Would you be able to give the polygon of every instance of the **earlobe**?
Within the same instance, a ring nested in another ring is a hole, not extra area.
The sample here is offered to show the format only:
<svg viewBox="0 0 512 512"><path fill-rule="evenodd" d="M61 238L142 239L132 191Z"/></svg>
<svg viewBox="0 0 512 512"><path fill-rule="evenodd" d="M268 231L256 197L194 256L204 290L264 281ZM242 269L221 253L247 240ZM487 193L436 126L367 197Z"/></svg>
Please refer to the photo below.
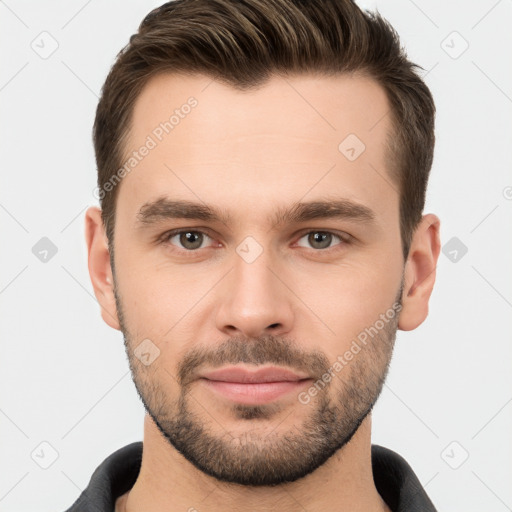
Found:
<svg viewBox="0 0 512 512"><path fill-rule="evenodd" d="M111 327L120 331L120 326L118 318L113 287L113 279L108 244L101 216L101 210L97 207L91 207L86 211L85 220L85 235L88 253L88 268L95 295L101 308L101 314L104 321Z"/></svg>
<svg viewBox="0 0 512 512"><path fill-rule="evenodd" d="M428 303L435 282L437 261L440 251L440 219L433 214L428 214L423 217L415 232L412 239L408 258L406 263L404 275L404 286L402 300L402 308L399 319L398 328L405 331L412 330L421 325L428 315Z"/></svg>

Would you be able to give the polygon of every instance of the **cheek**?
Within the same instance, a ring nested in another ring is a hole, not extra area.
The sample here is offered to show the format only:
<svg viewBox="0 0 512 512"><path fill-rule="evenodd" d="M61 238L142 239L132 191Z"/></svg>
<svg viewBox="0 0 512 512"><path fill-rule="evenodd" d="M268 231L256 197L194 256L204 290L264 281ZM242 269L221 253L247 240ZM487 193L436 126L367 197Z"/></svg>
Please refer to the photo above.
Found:
<svg viewBox="0 0 512 512"><path fill-rule="evenodd" d="M129 321L129 326L137 329L140 334L147 336L151 335L160 338L191 310L193 306L204 293L202 284L197 282L190 283L190 277L186 278L176 272L159 272L149 268L138 272L125 275L122 280L120 276L122 298L125 315Z"/></svg>
<svg viewBox="0 0 512 512"><path fill-rule="evenodd" d="M187 338L183 331L196 330L189 334L198 335L197 330L204 326L204 321L213 310L204 311L207 304L211 307L212 297L217 299L213 303L223 300L222 296L216 296L215 286L227 269L220 264L207 265L206 263L190 264L178 264L169 262L160 254L153 257L149 254L138 254L135 249L124 252L123 261L116 272L126 325L133 337L154 339L163 342L171 339L178 349L180 341Z"/></svg>
<svg viewBox="0 0 512 512"><path fill-rule="evenodd" d="M316 272L309 272L308 275L296 280L294 288L308 308L303 310L306 320L300 319L299 331L307 332L306 338L312 338L309 342L315 346L315 333L322 338L323 350L335 359L338 354L342 353L361 332L375 323L394 303L400 286L401 268L399 264L389 262L394 261L389 254L379 262L329 266L328 272L321 268ZM304 284L299 285L301 279Z"/></svg>

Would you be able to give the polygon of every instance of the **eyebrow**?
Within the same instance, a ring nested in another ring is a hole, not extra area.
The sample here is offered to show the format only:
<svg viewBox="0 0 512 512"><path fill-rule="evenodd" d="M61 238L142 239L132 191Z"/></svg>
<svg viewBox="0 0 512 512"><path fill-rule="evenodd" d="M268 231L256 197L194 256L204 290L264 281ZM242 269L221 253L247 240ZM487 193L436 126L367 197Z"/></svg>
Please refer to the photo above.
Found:
<svg viewBox="0 0 512 512"><path fill-rule="evenodd" d="M351 220L371 224L375 223L376 216L373 210L366 206L347 199L321 200L295 203L291 208L280 207L268 220L272 228L287 223L300 223L317 219L334 219ZM137 226L156 224L169 219L183 219L200 220L210 222L218 222L228 225L233 219L226 209L217 209L206 204L183 200L173 200L162 197L157 200L145 203L140 209L137 215Z"/></svg>

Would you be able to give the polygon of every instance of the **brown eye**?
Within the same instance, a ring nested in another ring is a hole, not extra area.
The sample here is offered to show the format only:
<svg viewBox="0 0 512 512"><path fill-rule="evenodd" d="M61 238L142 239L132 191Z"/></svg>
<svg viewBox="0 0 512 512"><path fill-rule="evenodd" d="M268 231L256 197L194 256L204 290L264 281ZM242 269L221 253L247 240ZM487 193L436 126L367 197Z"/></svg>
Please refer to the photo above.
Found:
<svg viewBox="0 0 512 512"><path fill-rule="evenodd" d="M333 240L337 239L342 242L344 241L340 236L330 232L326 231L311 231L302 236L300 240L306 238L309 245L310 248L321 250L330 248ZM305 247L309 246L307 245L302 245L299 241L298 245Z"/></svg>
<svg viewBox="0 0 512 512"><path fill-rule="evenodd" d="M209 239L208 235L205 234L199 231L186 230L182 231L169 234L167 241L173 245L178 245L178 247L186 250L191 251L201 248L203 243L205 239ZM178 244L172 242L173 239L177 239Z"/></svg>

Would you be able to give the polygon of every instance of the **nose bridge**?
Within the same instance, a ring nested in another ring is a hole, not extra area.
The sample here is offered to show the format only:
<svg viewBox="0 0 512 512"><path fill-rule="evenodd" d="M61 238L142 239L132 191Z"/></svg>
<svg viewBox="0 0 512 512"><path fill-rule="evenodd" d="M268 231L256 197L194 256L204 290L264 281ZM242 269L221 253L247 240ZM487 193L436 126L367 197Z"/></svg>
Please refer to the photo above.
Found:
<svg viewBox="0 0 512 512"><path fill-rule="evenodd" d="M252 237L248 237L237 246L233 259L233 270L223 286L221 304L218 313L217 323L219 329L232 331L236 330L247 336L258 336L270 331L274 334L290 330L293 319L292 306L286 292L286 288L277 276L279 273L275 259L269 248L265 248Z"/></svg>

